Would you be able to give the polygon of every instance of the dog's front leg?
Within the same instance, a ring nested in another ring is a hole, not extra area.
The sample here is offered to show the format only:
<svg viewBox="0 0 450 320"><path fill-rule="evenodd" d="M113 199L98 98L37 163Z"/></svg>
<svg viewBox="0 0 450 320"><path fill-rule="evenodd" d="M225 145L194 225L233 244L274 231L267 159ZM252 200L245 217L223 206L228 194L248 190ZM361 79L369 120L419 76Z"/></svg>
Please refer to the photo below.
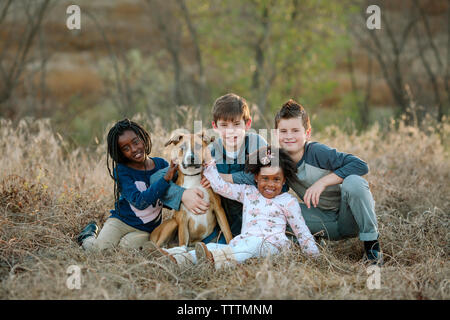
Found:
<svg viewBox="0 0 450 320"><path fill-rule="evenodd" d="M214 193L210 190L210 200L213 205L213 211L215 215L220 228L224 235L226 240L227 244L230 242L233 237L232 236L231 230L227 219L226 214L221 204L220 197L220 196Z"/></svg>
<svg viewBox="0 0 450 320"><path fill-rule="evenodd" d="M186 213L183 211L177 211L175 214L175 218L177 222L178 226L178 234L179 246L183 246L186 245L186 247L189 243L189 233L187 217Z"/></svg>
<svg viewBox="0 0 450 320"><path fill-rule="evenodd" d="M150 235L150 241L154 242L156 244L160 247L165 245L173 238L174 238L177 227L178 226L176 220L173 218L166 220L156 228L154 229Z"/></svg>

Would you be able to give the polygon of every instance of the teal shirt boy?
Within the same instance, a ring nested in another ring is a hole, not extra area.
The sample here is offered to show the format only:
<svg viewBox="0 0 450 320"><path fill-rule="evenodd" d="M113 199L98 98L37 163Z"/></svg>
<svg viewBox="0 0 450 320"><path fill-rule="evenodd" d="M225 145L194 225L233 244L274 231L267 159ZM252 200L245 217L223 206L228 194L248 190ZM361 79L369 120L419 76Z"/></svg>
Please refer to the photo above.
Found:
<svg viewBox="0 0 450 320"><path fill-rule="evenodd" d="M311 233L316 234L331 240L336 240L358 236L364 243L367 258L371 263L382 264L382 256L378 239L379 235L375 207L375 203L367 182L362 176L368 172L368 165L356 156L338 151L327 146L316 142L308 142L311 135L311 127L308 115L302 106L290 99L282 107L275 117L275 127L278 131L279 143L297 163L297 175L299 182L287 180L288 184L305 203L300 203L302 214ZM246 174L237 173L232 176L234 183L254 183L254 179Z"/></svg>

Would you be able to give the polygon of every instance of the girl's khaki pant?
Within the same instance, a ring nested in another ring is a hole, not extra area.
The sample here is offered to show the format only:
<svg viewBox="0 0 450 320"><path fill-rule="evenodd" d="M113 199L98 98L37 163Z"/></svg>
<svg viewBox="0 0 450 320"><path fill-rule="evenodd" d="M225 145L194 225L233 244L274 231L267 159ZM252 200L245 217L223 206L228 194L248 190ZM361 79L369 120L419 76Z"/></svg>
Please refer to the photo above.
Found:
<svg viewBox="0 0 450 320"><path fill-rule="evenodd" d="M82 246L86 251L97 250L101 250L114 247L114 246L118 245L125 248L129 248L138 249L143 246L144 243L150 240L150 233L136 229L128 225L116 218L108 218L100 232L97 238L93 236L86 238L83 242Z"/></svg>

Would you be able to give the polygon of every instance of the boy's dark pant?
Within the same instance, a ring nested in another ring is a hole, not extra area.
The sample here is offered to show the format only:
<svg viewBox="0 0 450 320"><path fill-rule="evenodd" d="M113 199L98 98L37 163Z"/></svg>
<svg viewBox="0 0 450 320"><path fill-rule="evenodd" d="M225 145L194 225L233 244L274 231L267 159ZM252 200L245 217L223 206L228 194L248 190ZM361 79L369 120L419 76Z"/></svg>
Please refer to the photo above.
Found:
<svg viewBox="0 0 450 320"><path fill-rule="evenodd" d="M377 220L374 208L375 203L369 188L368 182L363 178L357 175L351 175L346 177L341 185L341 202L339 212L327 211L323 211L317 208L312 207L308 209L304 203L300 203L302 214L308 227L313 235L321 231L323 232L323 238L331 240L337 240L359 236L360 240L365 241L376 240L378 236Z"/></svg>
<svg viewBox="0 0 450 320"><path fill-rule="evenodd" d="M224 235L221 231L219 225L217 224L213 232L208 236L204 239L201 241L206 244L210 243L214 243L227 244ZM233 238L238 235L240 234L242 223L242 216L235 216L233 222L230 226L232 233Z"/></svg>

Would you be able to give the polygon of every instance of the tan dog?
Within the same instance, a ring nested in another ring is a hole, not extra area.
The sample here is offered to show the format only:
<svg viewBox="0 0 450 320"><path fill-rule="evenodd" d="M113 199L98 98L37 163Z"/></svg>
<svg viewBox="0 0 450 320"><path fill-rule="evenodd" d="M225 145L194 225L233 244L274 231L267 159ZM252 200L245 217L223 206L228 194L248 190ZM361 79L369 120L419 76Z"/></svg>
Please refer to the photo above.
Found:
<svg viewBox="0 0 450 320"><path fill-rule="evenodd" d="M202 162L205 158L205 152L210 152L207 145L215 139L209 138L203 133L196 134L175 134L165 145L166 147L172 144L173 148L171 155L176 158L175 162L178 163L179 170L176 184L181 186L187 189L196 187L203 191L204 195L203 200L210 203L208 211L204 214L196 214L188 211L182 203L179 211L175 212L174 217L165 221L152 232L150 236L150 240L159 246L163 246L169 242L175 235L176 230L178 230L179 246L189 245L202 240L212 233L217 222L224 235L227 243L232 239L231 231L224 211L221 205L220 196L213 192L211 188L206 189L201 186L200 182L203 176L203 169Z"/></svg>

